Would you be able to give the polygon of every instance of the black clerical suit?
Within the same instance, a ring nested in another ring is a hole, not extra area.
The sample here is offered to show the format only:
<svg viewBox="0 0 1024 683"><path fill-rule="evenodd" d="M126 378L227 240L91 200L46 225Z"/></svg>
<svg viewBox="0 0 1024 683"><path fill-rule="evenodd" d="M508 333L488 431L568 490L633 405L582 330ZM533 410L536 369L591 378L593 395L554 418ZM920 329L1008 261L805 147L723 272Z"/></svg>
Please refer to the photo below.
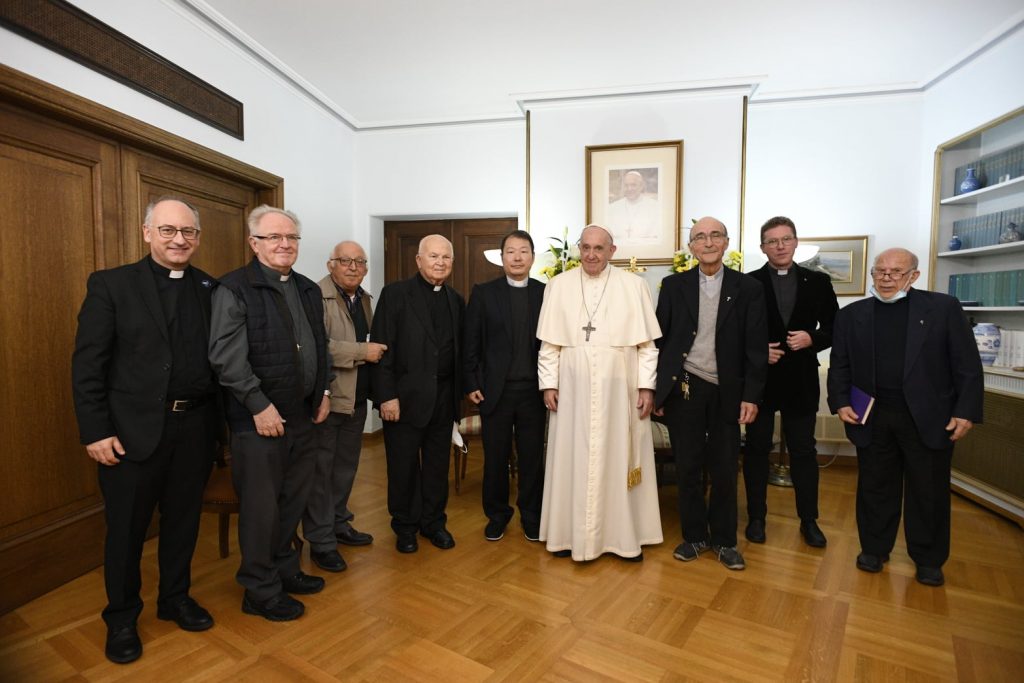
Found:
<svg viewBox="0 0 1024 683"><path fill-rule="evenodd" d="M777 342L784 355L775 363L768 366L764 401L754 422L747 426L743 465L749 519L764 521L767 513L766 493L775 414L779 410L788 451L798 516L806 522L818 519L818 466L814 432L820 394L817 353L831 346L833 321L839 305L829 277L794 264L781 277L769 263L749 274L761 283L764 289L769 343ZM784 321L773 278L792 278L795 294L789 319ZM787 347L787 332L805 331L810 335L813 346L794 351Z"/></svg>
<svg viewBox="0 0 1024 683"><path fill-rule="evenodd" d="M461 378L461 353L464 300L455 290L445 284L436 289L418 273L409 279L389 284L381 291L371 329L371 341L387 345L388 350L371 370L371 395L375 408L392 399L399 399L399 421L383 423L388 476L388 505L394 531L398 534L421 532L429 536L445 528L448 491L449 453L453 424L459 413Z"/></svg>
<svg viewBox="0 0 1024 683"><path fill-rule="evenodd" d="M739 411L741 402L759 404L762 398L767 366L767 334L763 288L755 279L724 267L723 280L720 288L714 338L718 385L712 384L684 371L684 364L698 333L700 285L698 278L699 268L671 275L663 280L656 313L663 336L656 342L659 350L655 407L664 409L663 421L668 428L677 467L679 510L684 540L692 543L707 541L716 546L732 547L736 545L736 494L739 447ZM712 489L709 503L705 505L702 477L704 465L710 476ZM680 383L688 376L689 381L686 393Z"/></svg>
<svg viewBox="0 0 1024 683"><path fill-rule="evenodd" d="M918 566L939 568L948 560L950 527L950 473L953 445L945 428L952 416L981 423L984 383L979 353L971 329L956 298L940 293L911 289L905 298L894 303L882 303L870 297L845 307L836 315L828 381L828 402L832 411L851 405L850 391L855 386L877 399L865 425L845 425L848 438L858 449L857 520L862 552L881 557L887 555L894 546L902 506L908 553Z"/></svg>
<svg viewBox="0 0 1024 683"><path fill-rule="evenodd" d="M466 312L463 391L467 394L480 390L485 399L479 404L484 452L484 470L482 490L483 508L486 516L504 527L514 514L509 502L509 463L514 435L516 445L518 476L517 504L524 529L531 538L537 538L543 490L545 409L537 375L537 361L540 344L536 332L545 286L535 279L527 278L525 287L515 288L503 277L474 286Z"/></svg>
<svg viewBox="0 0 1024 683"><path fill-rule="evenodd" d="M203 490L212 465L219 412L215 395L215 381L207 359L211 293L217 282L201 270L188 266L182 279L170 279L170 271L147 257L136 263L91 274L80 313L72 365L72 388L81 441L85 445L116 435L126 452L115 466L98 465L99 481L104 498L107 529L104 557L104 576L108 603L102 615L109 626L134 623L142 609L140 563L145 534L156 505L160 505L158 606L168 605L189 593L190 566L198 531Z"/></svg>

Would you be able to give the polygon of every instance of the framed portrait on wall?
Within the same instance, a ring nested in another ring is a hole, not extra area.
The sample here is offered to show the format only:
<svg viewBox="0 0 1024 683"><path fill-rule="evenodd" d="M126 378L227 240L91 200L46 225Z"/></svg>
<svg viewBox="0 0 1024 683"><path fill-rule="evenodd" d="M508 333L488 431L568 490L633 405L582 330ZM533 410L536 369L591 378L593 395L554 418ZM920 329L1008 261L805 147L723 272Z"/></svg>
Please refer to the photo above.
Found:
<svg viewBox="0 0 1024 683"><path fill-rule="evenodd" d="M825 273L829 276L837 296L862 296L866 290L866 255L867 236L854 236L850 237L799 238L800 247L811 246L819 247L817 253L800 263L803 267Z"/></svg>
<svg viewBox="0 0 1024 683"><path fill-rule="evenodd" d="M614 235L617 248L615 263L623 263L636 256L638 264L663 265L671 263L673 253L680 248L682 191L683 140L591 146L586 146L586 222L606 226Z"/></svg>

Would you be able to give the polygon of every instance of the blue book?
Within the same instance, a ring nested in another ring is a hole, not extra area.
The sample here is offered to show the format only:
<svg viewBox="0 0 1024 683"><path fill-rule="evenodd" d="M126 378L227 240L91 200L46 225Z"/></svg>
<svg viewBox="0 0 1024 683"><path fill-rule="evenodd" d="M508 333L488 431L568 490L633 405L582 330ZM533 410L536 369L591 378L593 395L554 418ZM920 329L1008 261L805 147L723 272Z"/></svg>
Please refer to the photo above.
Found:
<svg viewBox="0 0 1024 683"><path fill-rule="evenodd" d="M859 418L858 423L864 425L868 419L876 399L853 384L850 391L850 406Z"/></svg>

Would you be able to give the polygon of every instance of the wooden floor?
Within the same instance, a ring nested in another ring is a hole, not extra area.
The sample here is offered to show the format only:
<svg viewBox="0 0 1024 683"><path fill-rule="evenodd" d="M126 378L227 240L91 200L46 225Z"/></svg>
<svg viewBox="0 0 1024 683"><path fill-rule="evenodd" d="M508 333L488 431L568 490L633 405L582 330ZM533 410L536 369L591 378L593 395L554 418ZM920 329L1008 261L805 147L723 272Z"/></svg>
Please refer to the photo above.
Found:
<svg viewBox="0 0 1024 683"><path fill-rule="evenodd" d="M443 552L422 541L418 554L399 555L387 522L382 445L366 449L350 507L357 512L357 526L376 535L374 546L342 549L350 568L329 578L322 594L304 597L307 614L296 622L277 624L240 613L241 590L234 580L238 557L234 539L230 558L217 557L216 518L205 515L193 567L193 595L215 615L216 626L205 633L187 633L155 617L156 541L147 544L143 563L145 608L138 625L144 644L144 657L127 667L108 662L103 655L105 629L99 615L104 603L101 570L94 571L0 619L0 681L114 680L153 681L360 681L699 680L710 681L1021 681L1024 673L1024 533L1015 526L954 495L952 556L946 567L947 586L936 589L917 584L901 538L884 573L872 576L855 570L854 469L834 467L821 472L821 524L830 541L825 552L803 546L792 511L792 490L770 487L768 545L740 544L749 566L745 572L730 572L708 556L684 565L670 555L680 539L672 486L661 488L665 544L646 549L643 563L628 563L609 556L582 565L550 556L540 545L525 540L516 520L501 542L485 542L479 501L481 468L477 443L461 496L452 492L448 512L457 547ZM304 569L323 575L309 565L307 545Z"/></svg>

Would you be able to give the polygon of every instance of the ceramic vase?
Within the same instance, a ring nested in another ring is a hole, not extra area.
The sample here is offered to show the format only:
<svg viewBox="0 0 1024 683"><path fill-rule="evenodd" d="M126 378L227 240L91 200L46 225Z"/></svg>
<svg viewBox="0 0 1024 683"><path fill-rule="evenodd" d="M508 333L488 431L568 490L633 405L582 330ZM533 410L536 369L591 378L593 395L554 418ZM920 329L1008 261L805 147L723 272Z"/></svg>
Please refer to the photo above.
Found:
<svg viewBox="0 0 1024 683"><path fill-rule="evenodd" d="M1000 346L1001 338L1000 330L994 323L988 323L982 322L975 325L974 330L974 334L981 358L983 366L992 366L997 357Z"/></svg>
<svg viewBox="0 0 1024 683"><path fill-rule="evenodd" d="M966 170L966 176L960 185L959 189L961 193L966 193L974 191L981 187L981 183L975 173L975 169L972 167Z"/></svg>
<svg viewBox="0 0 1024 683"><path fill-rule="evenodd" d="M949 251L956 251L962 248L962 240L957 235L953 235L949 241L948 246Z"/></svg>

